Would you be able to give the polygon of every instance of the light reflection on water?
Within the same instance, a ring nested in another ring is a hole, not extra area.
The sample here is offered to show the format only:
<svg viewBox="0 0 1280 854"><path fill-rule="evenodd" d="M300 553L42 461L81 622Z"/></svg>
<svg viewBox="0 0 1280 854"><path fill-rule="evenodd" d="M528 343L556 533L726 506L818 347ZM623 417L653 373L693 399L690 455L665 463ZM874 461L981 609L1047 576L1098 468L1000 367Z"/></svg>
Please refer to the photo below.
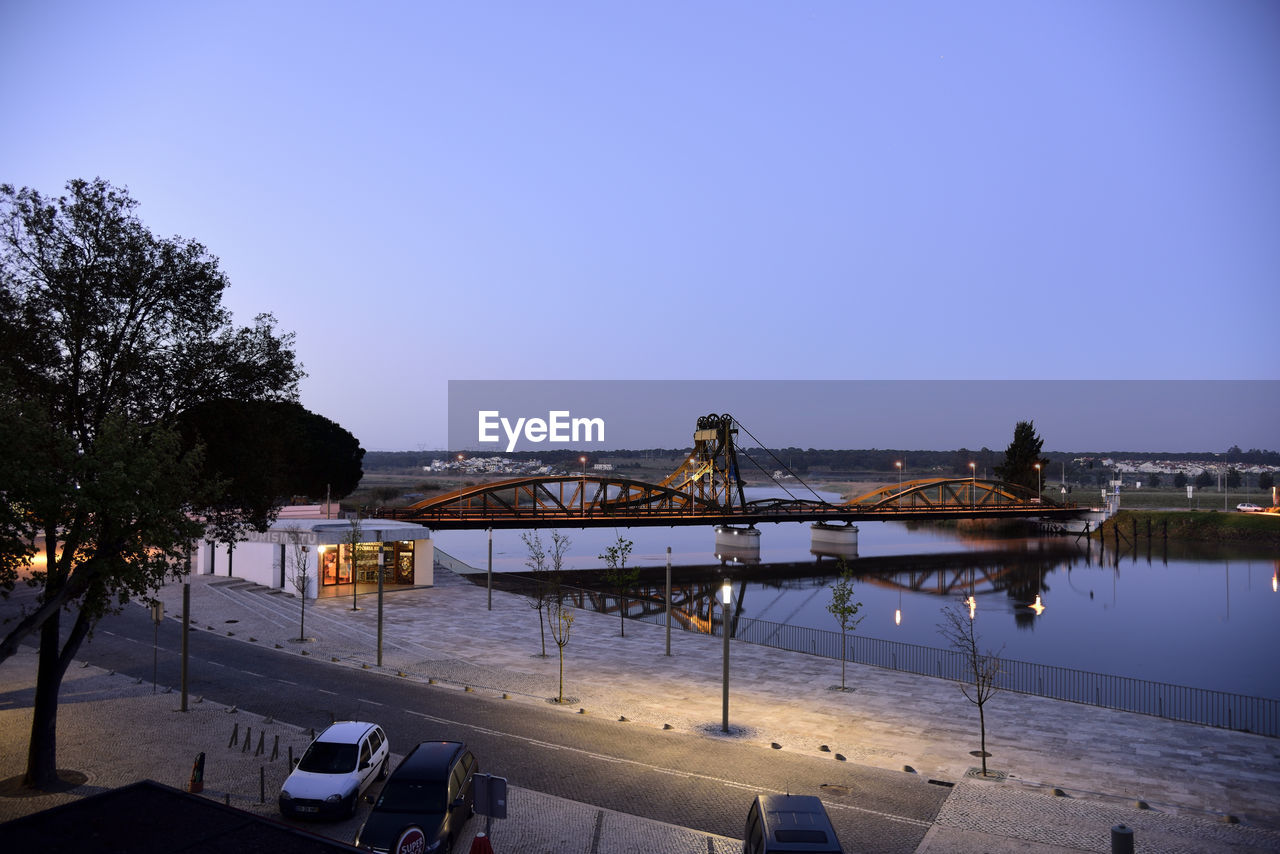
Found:
<svg viewBox="0 0 1280 854"><path fill-rule="evenodd" d="M912 566L857 577L854 598L861 603L859 635L927 646L943 646L937 630L942 607L966 594L970 582L978 604L976 617L983 646L1001 650L1007 658L1251 695L1280 698L1280 669L1273 665L1273 651L1280 647L1280 596L1271 585L1280 563L1274 553L1238 547L1211 555L1144 542L1118 559L1095 544L1069 559L1000 561L999 551L1024 553L1043 544L1061 548L1063 539L994 540L964 537L953 530L880 522L859 524L858 558L990 551L995 557L976 568ZM837 565L829 559L819 562L809 553L809 525L785 523L761 526L761 564L812 563L814 576L737 584L745 617L836 631L839 626L826 610ZM669 545L675 567L714 565L714 531L703 528L565 529L572 542L565 569L600 568L598 556L619 534L633 541L632 566L664 566ZM439 548L475 567L486 568L488 536L483 530L437 533ZM527 552L518 531L493 532L495 572L524 571ZM1042 610L1037 615L1031 606L1039 594ZM902 613L900 626L893 621L897 609ZM734 566L723 571L734 578Z"/></svg>

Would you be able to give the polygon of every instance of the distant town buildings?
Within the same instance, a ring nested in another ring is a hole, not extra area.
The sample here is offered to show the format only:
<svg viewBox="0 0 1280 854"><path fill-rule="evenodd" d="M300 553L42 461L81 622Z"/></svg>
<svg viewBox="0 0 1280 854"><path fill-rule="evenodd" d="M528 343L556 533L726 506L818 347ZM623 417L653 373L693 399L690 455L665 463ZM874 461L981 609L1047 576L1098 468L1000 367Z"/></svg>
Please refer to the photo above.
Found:
<svg viewBox="0 0 1280 854"><path fill-rule="evenodd" d="M566 469L553 467L538 459L526 460L515 460L497 456L481 457L471 457L465 456L461 459L433 459L429 465L423 467L423 472L436 474L449 473L458 473L464 475L520 475L547 476L578 472L581 468L573 467ZM610 463L596 463L591 466L593 472L610 472L614 470L614 465Z"/></svg>

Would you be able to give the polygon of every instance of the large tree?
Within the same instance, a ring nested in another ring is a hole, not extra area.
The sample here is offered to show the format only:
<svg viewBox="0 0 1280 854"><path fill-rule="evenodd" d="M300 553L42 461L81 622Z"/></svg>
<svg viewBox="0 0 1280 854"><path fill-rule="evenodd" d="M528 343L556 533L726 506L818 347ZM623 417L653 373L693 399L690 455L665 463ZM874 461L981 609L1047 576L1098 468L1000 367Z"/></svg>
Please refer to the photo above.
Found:
<svg viewBox="0 0 1280 854"><path fill-rule="evenodd" d="M1003 464L995 467L994 471L999 478L1005 482L1026 487L1035 493L1043 484L1042 476L1049 464L1049 460L1040 456L1044 440L1036 434L1033 421L1021 421L1016 423L1013 440L1005 451L1005 459Z"/></svg>
<svg viewBox="0 0 1280 854"><path fill-rule="evenodd" d="M154 236L135 216L136 203L126 191L99 179L69 181L65 195L50 199L33 190L0 184L0 402L7 461L0 469L0 549L0 587L7 594L20 579L40 589L37 598L0 642L0 662L13 653L24 638L39 633L37 680L26 784L44 789L55 785L57 693L67 667L99 617L134 599L148 599L164 580L186 572L190 543L204 532L198 515L219 503L226 480L206 476L201 448L183 441L178 416L210 400L295 400L302 372L292 351L293 335L278 333L271 315L259 315L249 327L236 327L221 300L228 283L215 258L197 241ZM47 554L43 570L27 561L36 544ZM63 637L62 615L74 621Z"/></svg>
<svg viewBox="0 0 1280 854"><path fill-rule="evenodd" d="M207 480L224 484L215 501L206 512L210 540L234 547L248 529L265 530L275 518L281 502L297 496L317 500L327 495L342 498L354 490L361 480L364 450L352 434L334 422L291 401L214 399L197 404L178 416L178 425L187 447L202 449L202 473Z"/></svg>

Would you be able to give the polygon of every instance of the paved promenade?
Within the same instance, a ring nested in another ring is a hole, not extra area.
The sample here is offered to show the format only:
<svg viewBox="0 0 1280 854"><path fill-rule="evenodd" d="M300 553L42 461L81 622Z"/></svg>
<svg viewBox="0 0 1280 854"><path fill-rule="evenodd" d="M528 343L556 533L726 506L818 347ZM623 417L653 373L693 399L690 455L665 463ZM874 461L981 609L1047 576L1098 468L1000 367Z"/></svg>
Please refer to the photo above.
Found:
<svg viewBox="0 0 1280 854"><path fill-rule="evenodd" d="M989 767L1001 773L998 781L972 779L977 717L954 683L850 664L847 693L830 689L840 681L837 661L733 642L730 720L744 740L839 762L861 763L956 784L918 852L1108 851L1112 825L1134 827L1138 852L1280 851L1280 740L1006 693L998 694L987 707ZM275 815L274 797L285 774L287 749L300 753L308 738L299 728L193 699L191 713L177 714L178 694L76 664L70 670L61 696L59 766L85 773L86 784L68 794L0 798L0 821L145 777L185 789L194 754L207 750L206 794L265 815ZM521 597L494 591L492 611L486 609L486 590L446 570L438 570L435 588L393 591L385 596L384 671L539 705L557 692L555 644L540 658L537 616ZM664 629L632 622L620 639L617 616L579 612L566 653L566 693L577 700L564 714L584 713L641 727L668 727L719 739L721 640L674 630L671 657L664 655ZM499 852L737 851L742 843L513 788L508 821L494 822L493 843ZM193 626L298 656L298 602L293 597L223 576L191 577ZM337 665L376 668L376 600L370 594L353 613L350 598L322 599L307 608L308 654ZM0 781L22 773L35 657L26 651L0 666ZM181 584L161 592L170 619L181 615ZM327 829L349 842L359 822ZM246 749L243 732L251 726L254 742ZM266 763L278 739L280 759ZM234 726L241 741L227 745ZM264 772L266 803L259 802Z"/></svg>

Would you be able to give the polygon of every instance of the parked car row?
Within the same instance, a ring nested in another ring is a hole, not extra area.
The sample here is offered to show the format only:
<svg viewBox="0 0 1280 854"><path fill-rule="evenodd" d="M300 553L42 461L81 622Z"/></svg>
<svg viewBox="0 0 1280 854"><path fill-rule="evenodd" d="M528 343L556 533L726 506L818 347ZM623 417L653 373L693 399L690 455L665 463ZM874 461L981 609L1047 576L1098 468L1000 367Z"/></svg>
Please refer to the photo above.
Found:
<svg viewBox="0 0 1280 854"><path fill-rule="evenodd" d="M354 844L379 853L395 850L403 833L412 828L423 837L421 852L449 851L474 809L474 776L480 768L472 752L462 743L447 741L423 742L414 747L389 776L390 744L382 728L370 722L345 721L332 724L316 736L284 783L278 799L281 815L291 818L350 818L356 815L360 798L376 779L387 779Z"/></svg>
<svg viewBox="0 0 1280 854"><path fill-rule="evenodd" d="M386 781L355 839L355 846L376 852L397 851L411 834L417 851L448 853L475 809L475 776L479 771L479 762L465 744L451 741L426 741L415 746L388 777L390 746L382 727L369 722L345 721L332 724L316 736L284 783L278 799L281 815L291 818L350 818L356 815L360 798L377 778ZM813 854L839 854L843 851L822 802L818 797L774 794L758 796L749 807L744 834L743 854L765 854L769 852L809 852Z"/></svg>

